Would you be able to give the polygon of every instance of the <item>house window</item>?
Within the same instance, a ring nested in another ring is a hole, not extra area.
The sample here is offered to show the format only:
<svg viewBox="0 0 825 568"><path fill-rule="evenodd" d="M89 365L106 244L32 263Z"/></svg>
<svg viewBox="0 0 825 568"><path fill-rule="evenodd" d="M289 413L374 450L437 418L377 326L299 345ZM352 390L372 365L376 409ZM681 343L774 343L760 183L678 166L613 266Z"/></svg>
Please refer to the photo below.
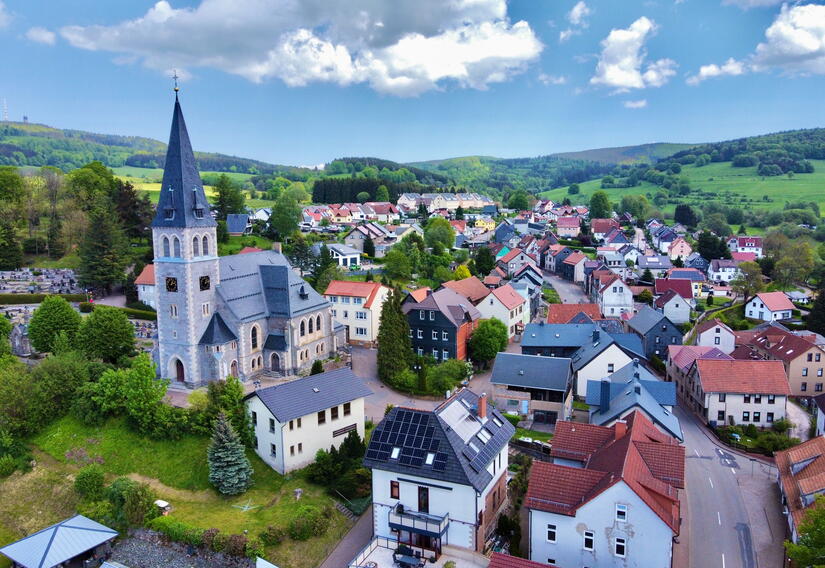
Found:
<svg viewBox="0 0 825 568"><path fill-rule="evenodd" d="M721 338L719 337L714 337L714 344L716 345L720 345L721 341Z"/></svg>
<svg viewBox="0 0 825 568"><path fill-rule="evenodd" d="M420 320L424 320L425 318L425 311L423 310L419 310L419 318Z"/></svg>
<svg viewBox="0 0 825 568"><path fill-rule="evenodd" d="M317 421L318 425L324 424L326 421L326 412L327 411L323 410L317 413Z"/></svg>
<svg viewBox="0 0 825 568"><path fill-rule="evenodd" d="M615 544L615 548L614 550L615 556L624 558L626 555L626 538L616 538Z"/></svg>
<svg viewBox="0 0 825 568"><path fill-rule="evenodd" d="M446 360L449 359L449 354L447 350L442 350L442 360Z"/></svg>
<svg viewBox="0 0 825 568"><path fill-rule="evenodd" d="M421 329L417 329L417 337L418 339L422 339L423 337L423 332Z"/></svg>
<svg viewBox="0 0 825 568"><path fill-rule="evenodd" d="M720 393L718 396L719 402L726 402L726 393Z"/></svg>
<svg viewBox="0 0 825 568"><path fill-rule="evenodd" d="M724 422L725 418L725 412L724 410L720 410L718 411L717 412L717 422Z"/></svg>
<svg viewBox="0 0 825 568"><path fill-rule="evenodd" d="M437 330L433 330L432 333L432 340L437 340L438 338L438 332Z"/></svg>
<svg viewBox="0 0 825 568"><path fill-rule="evenodd" d="M808 353L807 356L807 360L808 362L812 362L813 360L813 355L812 353Z"/></svg>
<svg viewBox="0 0 825 568"><path fill-rule="evenodd" d="M823 388L823 383L816 383L815 386L815 392L822 392Z"/></svg>
<svg viewBox="0 0 825 568"><path fill-rule="evenodd" d="M348 402L343 404L343 415L348 417L351 413L351 404L352 403Z"/></svg>
<svg viewBox="0 0 825 568"><path fill-rule="evenodd" d="M820 353L816 353L818 354L815 354L815 360L816 362L820 362L821 358L821 354Z"/></svg>
<svg viewBox="0 0 825 568"><path fill-rule="evenodd" d="M584 531L583 546L584 550L593 551L594 549L594 539L595 535L594 531Z"/></svg>
<svg viewBox="0 0 825 568"><path fill-rule="evenodd" d="M766 415L766 420L769 424L770 423L774 422L774 413L772 412L768 412Z"/></svg>
<svg viewBox="0 0 825 568"><path fill-rule="evenodd" d="M617 504L616 507L615 517L617 521L621 521L623 522L627 520L627 512L628 510L627 505Z"/></svg>
<svg viewBox="0 0 825 568"><path fill-rule="evenodd" d="M553 543L557 542L556 541L556 525L551 524L547 524L547 541Z"/></svg>
<svg viewBox="0 0 825 568"><path fill-rule="evenodd" d="M808 368L806 367L802 369L802 375L803 377L808 376Z"/></svg>
<svg viewBox="0 0 825 568"><path fill-rule="evenodd" d="M768 395L768 404L775 404L775 395Z"/></svg>
<svg viewBox="0 0 825 568"><path fill-rule="evenodd" d="M435 317L435 311L429 311L429 319L430 321L434 321Z"/></svg>
<svg viewBox="0 0 825 568"><path fill-rule="evenodd" d="M417 347L417 355L419 356L423 356L423 349L419 347L418 349Z"/></svg>
<svg viewBox="0 0 825 568"><path fill-rule="evenodd" d="M294 422L295 421L291 420L289 422L289 430L294 430Z"/></svg>
<svg viewBox="0 0 825 568"><path fill-rule="evenodd" d="M299 454L302 453L302 443L299 443L298 446L298 452Z"/></svg>
<svg viewBox="0 0 825 568"><path fill-rule="evenodd" d="M353 304L357 304L359 305L363 303L363 299L361 298L353 298Z"/></svg>
<svg viewBox="0 0 825 568"><path fill-rule="evenodd" d="M757 423L761 421L761 412L757 411L756 411L754 412L753 413L753 422Z"/></svg>
<svg viewBox="0 0 825 568"><path fill-rule="evenodd" d="M400 485L398 481L390 481L390 498L395 499L400 499Z"/></svg>
<svg viewBox="0 0 825 568"><path fill-rule="evenodd" d="M745 410L742 414L742 421L745 422L749 422L750 420L750 412L746 411Z"/></svg>
<svg viewBox="0 0 825 568"><path fill-rule="evenodd" d="M339 410L337 406L330 408L331 416L331 420L335 420L338 419L339 415Z"/></svg>
<svg viewBox="0 0 825 568"><path fill-rule="evenodd" d="M290 447L290 455L293 456L295 455L295 447L296 446L292 445Z"/></svg>
<svg viewBox="0 0 825 568"><path fill-rule="evenodd" d="M747 394L743 396L745 397L744 398L743 402L747 404L751 402L751 396Z"/></svg>
<svg viewBox="0 0 825 568"><path fill-rule="evenodd" d="M754 403L757 404L761 404L761 400L762 398L761 394L757 395L754 395Z"/></svg>
<svg viewBox="0 0 825 568"><path fill-rule="evenodd" d="M252 411L251 414L251 419L253 427L253 428L257 426L257 413L254 411Z"/></svg>
<svg viewBox="0 0 825 568"><path fill-rule="evenodd" d="M655 338L655 342L656 344L660 344L661 342L661 337L657 336Z"/></svg>
<svg viewBox="0 0 825 568"><path fill-rule="evenodd" d="M448 332L446 331L442 331L442 341L448 341Z"/></svg>
<svg viewBox="0 0 825 568"><path fill-rule="evenodd" d="M275 420L272 418L270 418L269 421L269 431L271 432L275 432Z"/></svg>
<svg viewBox="0 0 825 568"><path fill-rule="evenodd" d="M435 348L432 349L432 354L433 358L437 360L438 358L439 350Z"/></svg>
<svg viewBox="0 0 825 568"><path fill-rule="evenodd" d="M356 311L356 319L366 320L367 318L367 316L366 312L362 311L358 311L357 313Z"/></svg>
<svg viewBox="0 0 825 568"><path fill-rule="evenodd" d="M272 443L270 445L270 450L271 456L276 457L277 455L277 448L276 444Z"/></svg>
<svg viewBox="0 0 825 568"><path fill-rule="evenodd" d="M607 372L609 373L613 373L614 371L614 365L613 363L609 363L607 366Z"/></svg>
<svg viewBox="0 0 825 568"><path fill-rule="evenodd" d="M806 392L807 390L807 382L802 382L801 385L801 389L799 389L803 392Z"/></svg>

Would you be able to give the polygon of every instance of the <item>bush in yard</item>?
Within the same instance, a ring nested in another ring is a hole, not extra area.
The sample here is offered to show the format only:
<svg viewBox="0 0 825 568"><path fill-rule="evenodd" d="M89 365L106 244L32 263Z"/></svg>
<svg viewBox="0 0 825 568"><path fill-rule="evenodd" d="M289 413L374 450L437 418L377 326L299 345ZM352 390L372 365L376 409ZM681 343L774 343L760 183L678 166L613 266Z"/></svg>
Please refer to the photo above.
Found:
<svg viewBox="0 0 825 568"><path fill-rule="evenodd" d="M4 478L9 476L16 470L17 466L16 461L13 456L7 454L0 456L0 478Z"/></svg>
<svg viewBox="0 0 825 568"><path fill-rule="evenodd" d="M289 524L288 532L291 539L300 541L307 540L313 536L322 536L326 531L330 521L329 515L324 511L315 506L309 505L305 505L298 508Z"/></svg>
<svg viewBox="0 0 825 568"><path fill-rule="evenodd" d="M772 430L780 434L784 434L794 426L791 421L785 418L774 421L772 425Z"/></svg>
<svg viewBox="0 0 825 568"><path fill-rule="evenodd" d="M52 351L52 344L57 333L61 331L65 331L70 341L74 341L77 332L81 324L81 317L64 298L57 296L46 296L33 314L29 324L29 336L33 348L37 351L44 353Z"/></svg>
<svg viewBox="0 0 825 568"><path fill-rule="evenodd" d="M104 472L100 465L95 463L84 466L77 474L75 480L75 489L82 497L91 501L97 501L102 497L104 486Z"/></svg>
<svg viewBox="0 0 825 568"><path fill-rule="evenodd" d="M310 375L314 375L323 373L324 372L324 368L323 363L320 359L316 359L313 363L311 368Z"/></svg>
<svg viewBox="0 0 825 568"><path fill-rule="evenodd" d="M215 538L219 534L220 530L216 528L212 528L204 531L202 535L202 543L205 548L211 549Z"/></svg>
<svg viewBox="0 0 825 568"><path fill-rule="evenodd" d="M228 539L228 535L221 533L217 533L214 537L212 541L212 550L216 552L222 552L226 547Z"/></svg>
<svg viewBox="0 0 825 568"><path fill-rule="evenodd" d="M244 534L233 534L228 537L225 550L225 553L235 556L244 556L246 552L246 547L248 539Z"/></svg>
<svg viewBox="0 0 825 568"><path fill-rule="evenodd" d="M126 522L129 526L142 526L147 522L159 515L159 511L154 503L158 497L148 484L140 483L126 490L123 508L123 515Z"/></svg>
<svg viewBox="0 0 825 568"><path fill-rule="evenodd" d="M265 552L264 543L258 538L252 537L247 540L245 555L249 559L264 558Z"/></svg>
<svg viewBox="0 0 825 568"><path fill-rule="evenodd" d="M759 431L757 428L754 424L748 424L745 429L745 434L750 438L757 438L759 435Z"/></svg>
<svg viewBox="0 0 825 568"><path fill-rule="evenodd" d="M504 413L503 415L513 426L517 427L519 422L521 421L520 416L514 415L508 413Z"/></svg>
<svg viewBox="0 0 825 568"><path fill-rule="evenodd" d="M187 544L197 547L203 545L203 530L189 525L174 518L169 516L160 516L148 522L147 527L167 536L170 540Z"/></svg>
<svg viewBox="0 0 825 568"><path fill-rule="evenodd" d="M497 353L506 349L508 344L508 331L506 325L498 319L494 319L482 320L472 335L469 342L470 351L473 359L478 362L486 364L495 357Z"/></svg>
<svg viewBox="0 0 825 568"><path fill-rule="evenodd" d="M280 544L287 536L286 532L283 528L271 525L259 534L260 540L267 546L274 546Z"/></svg>
<svg viewBox="0 0 825 568"><path fill-rule="evenodd" d="M82 313L91 313L94 307L94 304L89 302L81 302L79 305L79 311Z"/></svg>
<svg viewBox="0 0 825 568"><path fill-rule="evenodd" d="M252 468L245 454L244 447L234 429L224 413L220 413L215 423L212 439L208 451L209 479L219 492L226 495L236 495L244 492L252 484Z"/></svg>

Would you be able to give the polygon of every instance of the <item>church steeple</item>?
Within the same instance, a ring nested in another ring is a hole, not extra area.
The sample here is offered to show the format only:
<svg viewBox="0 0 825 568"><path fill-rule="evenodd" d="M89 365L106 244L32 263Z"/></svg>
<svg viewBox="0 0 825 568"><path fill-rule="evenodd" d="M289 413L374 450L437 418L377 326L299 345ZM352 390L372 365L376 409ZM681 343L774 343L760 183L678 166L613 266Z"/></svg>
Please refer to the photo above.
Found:
<svg viewBox="0 0 825 568"><path fill-rule="evenodd" d="M216 223L212 216L197 167L178 97L178 89L176 84L175 91L175 102L171 129L166 157L163 179L156 213L151 227L178 227L182 228L193 227L215 227Z"/></svg>

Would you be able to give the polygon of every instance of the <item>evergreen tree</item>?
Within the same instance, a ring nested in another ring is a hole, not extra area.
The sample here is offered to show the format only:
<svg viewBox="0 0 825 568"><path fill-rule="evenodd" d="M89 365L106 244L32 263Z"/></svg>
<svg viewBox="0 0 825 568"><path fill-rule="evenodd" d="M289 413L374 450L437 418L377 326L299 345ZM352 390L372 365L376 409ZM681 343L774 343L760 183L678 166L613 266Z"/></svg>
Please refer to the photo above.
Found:
<svg viewBox="0 0 825 568"><path fill-rule="evenodd" d="M214 187L216 193L215 204L218 219L225 220L228 214L239 214L244 212L245 206L245 196L239 187L225 174L221 174L218 179Z"/></svg>
<svg viewBox="0 0 825 568"><path fill-rule="evenodd" d="M428 212L426 207L423 203L419 203L417 209L417 216L421 219L426 219L428 216Z"/></svg>
<svg viewBox="0 0 825 568"><path fill-rule="evenodd" d="M364 247L363 251L368 257L375 258L375 246L373 240L368 234L364 242Z"/></svg>
<svg viewBox="0 0 825 568"><path fill-rule="evenodd" d="M211 442L207 455L209 467L209 480L220 493L227 495L236 495L244 492L251 486L253 470L245 454L244 447L234 429L224 413L220 413L215 423Z"/></svg>
<svg viewBox="0 0 825 568"><path fill-rule="evenodd" d="M332 257L330 252L326 244L322 244L313 270L311 279L314 284L316 284L324 273L329 269L335 266L336 262Z"/></svg>
<svg viewBox="0 0 825 568"><path fill-rule="evenodd" d="M132 184L115 178L114 182L113 199L115 209L126 234L130 238L135 239L147 236L147 230L151 222L154 210L147 194L141 198Z"/></svg>
<svg viewBox="0 0 825 568"><path fill-rule="evenodd" d="M691 206L687 204L677 204L674 214L674 220L678 223L680 223L688 227L694 227L698 224L699 220L698 216Z"/></svg>
<svg viewBox="0 0 825 568"><path fill-rule="evenodd" d="M651 284L653 283L654 279L653 275L650 269L645 269L640 279L643 282Z"/></svg>
<svg viewBox="0 0 825 568"><path fill-rule="evenodd" d="M371 270L368 270L365 276L365 281L368 282L373 282L374 280L374 276Z"/></svg>
<svg viewBox="0 0 825 568"><path fill-rule="evenodd" d="M401 308L402 299L400 290L394 289L388 296L382 306L379 328L377 362L380 381L391 384L397 374L408 369L412 354L412 350L409 335L409 325L406 317Z"/></svg>
<svg viewBox="0 0 825 568"><path fill-rule="evenodd" d="M495 258L490 249L486 246L482 246L477 250L474 260L477 273L483 277L489 274L495 266Z"/></svg>
<svg viewBox="0 0 825 568"><path fill-rule="evenodd" d="M702 231L698 237L696 250L704 258L708 260L719 259L727 259L731 258L730 251L723 239L717 237L707 231Z"/></svg>
<svg viewBox="0 0 825 568"><path fill-rule="evenodd" d="M22 249L13 227L10 223L4 223L0 228L0 270L17 270L22 264Z"/></svg>
<svg viewBox="0 0 825 568"><path fill-rule="evenodd" d="M79 249L80 263L78 274L80 282L88 286L99 286L109 291L114 284L121 282L125 279L125 269L129 261L129 255L128 244L122 229L109 212L98 208L90 215L90 225L92 229L88 231Z"/></svg>
<svg viewBox="0 0 825 568"><path fill-rule="evenodd" d="M51 352L53 348L53 343L58 333L65 332L70 342L73 342L81 323L81 316L65 299L59 296L47 296L33 314L29 324L29 337L33 348L37 351L43 353Z"/></svg>
<svg viewBox="0 0 825 568"><path fill-rule="evenodd" d="M825 283L822 283L818 289L816 298L810 311L806 318L806 322L809 330L821 334L825 334Z"/></svg>
<svg viewBox="0 0 825 568"><path fill-rule="evenodd" d="M684 262L681 256L678 256L673 262L673 266L679 268L683 268L684 266Z"/></svg>
<svg viewBox="0 0 825 568"><path fill-rule="evenodd" d="M292 244L290 250L289 259L292 266L298 268L302 277L308 272L312 271L316 263L316 259L312 252L311 248L302 234L298 234Z"/></svg>
<svg viewBox="0 0 825 568"><path fill-rule="evenodd" d="M310 375L314 375L323 373L324 372L324 368L323 363L320 359L316 359L313 363L311 368Z"/></svg>
<svg viewBox="0 0 825 568"><path fill-rule="evenodd" d="M386 185L380 185L376 191L375 200L378 202L390 202L389 191Z"/></svg>
<svg viewBox="0 0 825 568"><path fill-rule="evenodd" d="M225 244L229 242L229 235L227 225L225 220L218 220L216 230L216 236L218 243L222 243Z"/></svg>
<svg viewBox="0 0 825 568"><path fill-rule="evenodd" d="M455 212L455 219L458 220L464 220L464 210L462 206L458 206Z"/></svg>

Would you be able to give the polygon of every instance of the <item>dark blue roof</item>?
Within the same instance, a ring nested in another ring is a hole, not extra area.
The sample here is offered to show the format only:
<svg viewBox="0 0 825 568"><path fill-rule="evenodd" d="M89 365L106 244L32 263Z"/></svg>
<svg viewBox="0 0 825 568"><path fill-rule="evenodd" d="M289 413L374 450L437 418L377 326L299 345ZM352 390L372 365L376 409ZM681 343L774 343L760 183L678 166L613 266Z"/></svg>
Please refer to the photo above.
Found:
<svg viewBox="0 0 825 568"><path fill-rule="evenodd" d="M248 223L248 214L228 214L226 219L227 227L227 231L230 233L244 233Z"/></svg>
<svg viewBox="0 0 825 568"><path fill-rule="evenodd" d="M238 339L236 335L228 326L220 314L216 312L212 317L199 342L202 345L222 345Z"/></svg>
<svg viewBox="0 0 825 568"><path fill-rule="evenodd" d="M521 342L522 347L579 347L592 340L593 331L598 328L593 323L583 324L553 324L540 323L526 325Z"/></svg>
<svg viewBox="0 0 825 568"><path fill-rule="evenodd" d="M287 346L286 343L286 338L282 330L277 332L270 332L265 341L264 348L270 350L283 352L286 351Z"/></svg>
<svg viewBox="0 0 825 568"><path fill-rule="evenodd" d="M644 306L635 316L628 321L628 326L640 334L645 335L655 326L664 320L665 320L669 323L671 322L662 313L655 310L649 306Z"/></svg>
<svg viewBox="0 0 825 568"><path fill-rule="evenodd" d="M496 205L484 205L482 209L482 213L485 214L495 214L499 211Z"/></svg>
<svg viewBox="0 0 825 568"><path fill-rule="evenodd" d="M659 404L667 406L677 406L675 383L660 380L642 364L637 365L632 362L610 375L611 387L611 398L616 397L624 386L636 379L640 382ZM590 405L598 405L600 401L600 380L589 380L587 384L586 403Z"/></svg>
<svg viewBox="0 0 825 568"><path fill-rule="evenodd" d="M171 129L159 199L156 214L152 222L152 227L213 227L217 224L210 214L209 204L205 195L179 101L176 95Z"/></svg>
<svg viewBox="0 0 825 568"><path fill-rule="evenodd" d="M572 377L571 359L567 358L548 357L501 352L496 357L490 382L494 384L508 385L565 392L569 389Z"/></svg>
<svg viewBox="0 0 825 568"><path fill-rule="evenodd" d="M648 382L634 379L629 382L621 383L617 392L613 394L613 386L611 382L611 396L607 409L597 405L591 405L589 420L592 424L607 425L637 409L641 409L656 424L681 441L683 436L678 418L653 396L647 388ZM591 383L595 383L597 390L601 385L601 381L592 380L588 382L588 393L591 388ZM664 383L675 387L675 383Z"/></svg>

